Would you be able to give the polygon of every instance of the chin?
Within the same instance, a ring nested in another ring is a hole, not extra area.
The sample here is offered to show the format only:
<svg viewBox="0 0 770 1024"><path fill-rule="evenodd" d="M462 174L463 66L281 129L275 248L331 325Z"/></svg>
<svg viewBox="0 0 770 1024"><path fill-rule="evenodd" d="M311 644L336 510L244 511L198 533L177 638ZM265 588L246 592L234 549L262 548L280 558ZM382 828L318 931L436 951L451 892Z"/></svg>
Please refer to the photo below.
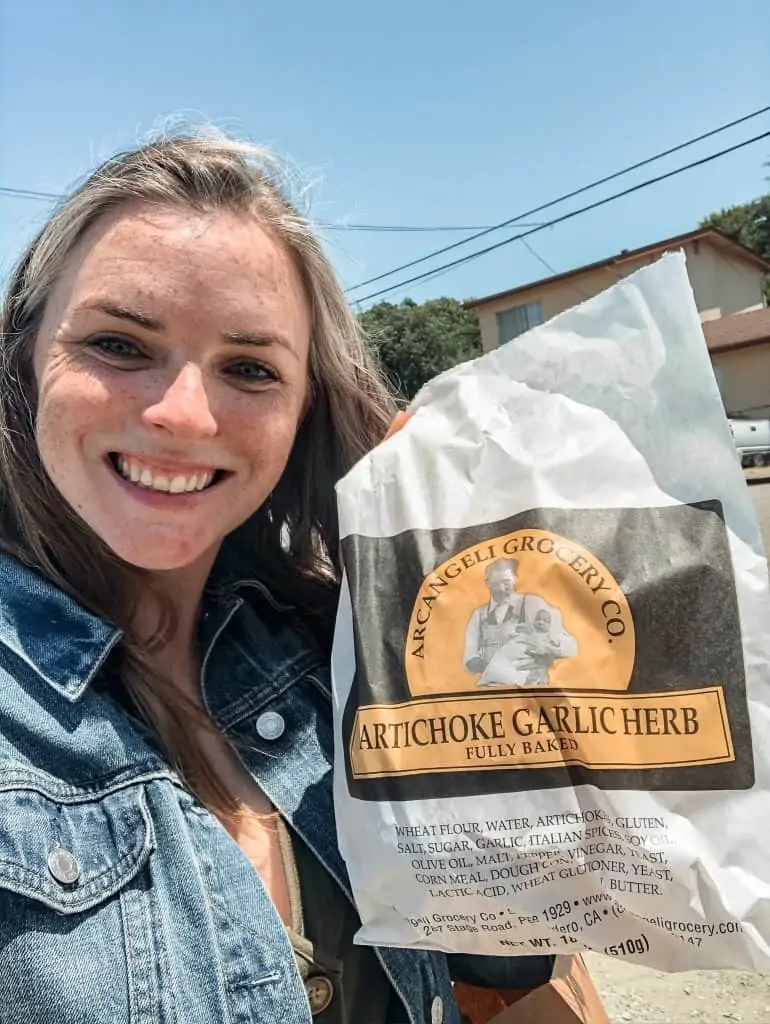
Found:
<svg viewBox="0 0 770 1024"><path fill-rule="evenodd" d="M182 569L200 562L210 555L212 562L220 543L206 545L198 543L194 545L182 542L148 542L145 538L129 543L124 536L113 544L105 537L105 541L116 556L128 564L140 569L152 572L163 572Z"/></svg>

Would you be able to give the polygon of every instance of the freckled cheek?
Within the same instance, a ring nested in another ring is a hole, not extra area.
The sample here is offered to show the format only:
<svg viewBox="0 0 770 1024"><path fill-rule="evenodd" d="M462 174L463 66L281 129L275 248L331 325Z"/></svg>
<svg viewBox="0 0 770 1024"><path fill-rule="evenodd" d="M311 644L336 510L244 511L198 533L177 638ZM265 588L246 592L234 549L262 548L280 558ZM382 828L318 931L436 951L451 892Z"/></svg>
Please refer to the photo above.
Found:
<svg viewBox="0 0 770 1024"><path fill-rule="evenodd" d="M80 410L85 414L91 410L100 412L106 409L113 409L137 402L136 388L132 388L129 383L109 383L92 374L74 373L52 374L41 380L39 390L39 406L50 406L62 410L69 410L75 418Z"/></svg>
<svg viewBox="0 0 770 1024"><path fill-rule="evenodd" d="M238 455L251 465L255 471L276 474L276 480L271 483L271 488L281 474L290 455L296 436L300 415L299 409L275 409L250 410L243 414L229 417L226 424L220 423L221 433L231 440Z"/></svg>
<svg viewBox="0 0 770 1024"><path fill-rule="evenodd" d="M74 443L98 439L102 432L113 428L127 407L126 396L116 394L116 389L108 389L96 381L48 381L44 379L41 383L37 404L36 423L36 437L45 462L51 456L71 448Z"/></svg>

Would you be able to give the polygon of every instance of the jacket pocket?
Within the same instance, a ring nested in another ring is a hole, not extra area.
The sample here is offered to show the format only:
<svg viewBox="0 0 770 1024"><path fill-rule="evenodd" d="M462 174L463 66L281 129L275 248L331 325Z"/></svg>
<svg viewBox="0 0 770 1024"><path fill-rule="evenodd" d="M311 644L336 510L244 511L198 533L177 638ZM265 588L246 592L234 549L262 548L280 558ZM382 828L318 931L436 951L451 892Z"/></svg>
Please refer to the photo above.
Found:
<svg viewBox="0 0 770 1024"><path fill-rule="evenodd" d="M156 843L143 786L134 785L96 797L58 797L34 788L21 788L0 792L0 888L29 898L63 915L76 914L90 909L107 900L126 886L147 864Z"/></svg>

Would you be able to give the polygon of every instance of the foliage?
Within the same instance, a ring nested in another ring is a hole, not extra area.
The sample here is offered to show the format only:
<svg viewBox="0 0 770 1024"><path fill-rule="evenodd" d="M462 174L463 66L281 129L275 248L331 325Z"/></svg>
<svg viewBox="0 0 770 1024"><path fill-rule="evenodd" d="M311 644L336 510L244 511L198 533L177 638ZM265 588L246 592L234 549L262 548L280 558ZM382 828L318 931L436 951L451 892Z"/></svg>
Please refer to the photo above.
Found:
<svg viewBox="0 0 770 1024"><path fill-rule="evenodd" d="M477 315L473 311L464 309L460 301L450 298L441 298L418 304L409 298L396 305L386 302L380 302L360 314L359 320L370 343L373 347L385 372L404 399L411 399L425 382L448 368L481 354L481 341Z"/></svg>
<svg viewBox="0 0 770 1024"><path fill-rule="evenodd" d="M730 237L751 249L770 263L770 193L749 202L733 206L711 214L703 220L701 226L718 228ZM764 287L766 300L770 303L770 274L765 279Z"/></svg>

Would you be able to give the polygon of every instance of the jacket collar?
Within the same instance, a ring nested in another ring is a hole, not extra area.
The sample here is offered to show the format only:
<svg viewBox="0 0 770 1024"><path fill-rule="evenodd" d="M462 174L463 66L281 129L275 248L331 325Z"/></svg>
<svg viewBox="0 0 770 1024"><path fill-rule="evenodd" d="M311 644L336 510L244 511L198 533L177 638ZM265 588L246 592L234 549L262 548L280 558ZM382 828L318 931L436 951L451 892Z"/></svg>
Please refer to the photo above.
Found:
<svg viewBox="0 0 770 1024"><path fill-rule="evenodd" d="M89 612L51 582L10 555L0 553L0 642L36 672L39 677L70 702L78 701L86 692L113 649L123 636L116 626ZM204 597L205 618L201 630L201 643L205 653L241 601L237 596L238 591L254 591L276 611L287 611L289 607L277 601L263 582L257 579L239 579L233 571L225 571L218 563Z"/></svg>
<svg viewBox="0 0 770 1024"><path fill-rule="evenodd" d="M90 613L52 583L11 556L0 553L0 642L30 667L53 688L71 702L77 701L88 687L122 634L115 626Z"/></svg>

